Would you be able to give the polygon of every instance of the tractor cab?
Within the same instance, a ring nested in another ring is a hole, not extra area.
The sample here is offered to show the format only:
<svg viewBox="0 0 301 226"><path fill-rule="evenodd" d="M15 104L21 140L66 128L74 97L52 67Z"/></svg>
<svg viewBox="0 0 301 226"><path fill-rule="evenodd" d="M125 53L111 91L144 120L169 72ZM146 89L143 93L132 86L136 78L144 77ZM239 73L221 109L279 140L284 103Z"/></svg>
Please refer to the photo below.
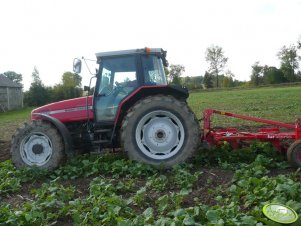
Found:
<svg viewBox="0 0 301 226"><path fill-rule="evenodd" d="M145 48L143 49L139 49L116 51L96 53L97 61L99 68L97 75L96 73L97 79L93 97L93 104L94 118L97 123L106 125L114 123L120 103L129 96L142 87L148 87L167 86L167 82L164 70L164 66L168 66L166 58L166 52L159 48ZM81 67L81 61L76 60L73 67L75 72L79 74Z"/></svg>
<svg viewBox="0 0 301 226"><path fill-rule="evenodd" d="M100 122L105 121L105 122L114 121L115 119L118 107L122 100L123 100L134 92L139 88L145 86L166 86L167 84L163 66L167 64L165 57L165 52L161 49L152 49L147 48L143 49L120 51L97 53L97 61L99 64L99 72L97 75L97 82L94 94L94 110L96 122Z"/></svg>

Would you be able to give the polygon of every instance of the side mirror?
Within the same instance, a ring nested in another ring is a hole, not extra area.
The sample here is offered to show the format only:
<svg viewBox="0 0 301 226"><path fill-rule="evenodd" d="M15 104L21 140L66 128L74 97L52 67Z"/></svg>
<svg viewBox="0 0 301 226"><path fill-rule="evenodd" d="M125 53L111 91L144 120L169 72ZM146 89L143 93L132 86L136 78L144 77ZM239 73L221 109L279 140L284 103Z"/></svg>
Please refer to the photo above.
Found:
<svg viewBox="0 0 301 226"><path fill-rule="evenodd" d="M81 72L81 68L82 64L81 60L77 58L75 58L73 62L73 72L78 74L79 73Z"/></svg>

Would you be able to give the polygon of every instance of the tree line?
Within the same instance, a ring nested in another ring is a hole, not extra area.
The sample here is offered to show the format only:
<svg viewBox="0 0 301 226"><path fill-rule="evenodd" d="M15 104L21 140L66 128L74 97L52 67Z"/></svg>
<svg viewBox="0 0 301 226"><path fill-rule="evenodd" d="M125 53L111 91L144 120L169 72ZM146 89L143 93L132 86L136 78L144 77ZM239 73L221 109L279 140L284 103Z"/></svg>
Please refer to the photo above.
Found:
<svg viewBox="0 0 301 226"><path fill-rule="evenodd" d="M255 86L297 82L301 82L301 76L300 65L301 57L298 53L298 50L301 50L301 36L295 45L293 44L289 46L283 46L277 54L277 56L280 61L280 68L262 64L257 60L251 67L251 71L250 80L246 82L239 81L233 78L235 76L227 67L227 63L229 58L225 56L223 49L217 45L213 45L207 48L205 54L205 59L209 65L207 70L204 75L193 77L190 76L182 77L182 75L185 71L185 66L178 64L172 65L166 70L170 82L174 84L179 84L184 85L191 89L196 88L217 88L224 87L247 86Z"/></svg>
<svg viewBox="0 0 301 226"><path fill-rule="evenodd" d="M82 96L83 91L81 85L82 78L80 75L70 72L66 72L62 75L60 83L53 86L46 86L41 79L38 69L35 66L32 73L32 82L30 86L29 90L24 92L24 104L27 106L39 106L44 105L48 103L74 98ZM19 83L17 84L22 84L23 79L22 74L19 74L13 71L8 71L1 74L9 78L14 82Z"/></svg>
<svg viewBox="0 0 301 226"><path fill-rule="evenodd" d="M301 60L301 56L298 56L298 49L301 49L301 41L296 45L290 45L289 47L283 46L277 54L277 56L280 61L280 68L274 67L275 66L261 65L257 60L252 66L252 73L250 79L251 84L255 85L255 86L267 84L274 84L294 82L301 82L301 72L296 70L300 69L299 68L299 61Z"/></svg>

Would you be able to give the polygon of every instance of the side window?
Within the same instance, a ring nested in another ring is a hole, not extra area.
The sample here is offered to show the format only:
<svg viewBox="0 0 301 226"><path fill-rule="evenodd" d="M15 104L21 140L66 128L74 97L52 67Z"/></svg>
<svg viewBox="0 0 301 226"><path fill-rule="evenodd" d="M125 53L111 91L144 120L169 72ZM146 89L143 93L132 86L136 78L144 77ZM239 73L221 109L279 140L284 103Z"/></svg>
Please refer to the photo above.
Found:
<svg viewBox="0 0 301 226"><path fill-rule="evenodd" d="M98 95L105 95L109 94L109 93L112 88L111 83L111 78L112 72L109 70L105 68L103 68L101 77L101 81L100 86L98 91Z"/></svg>
<svg viewBox="0 0 301 226"><path fill-rule="evenodd" d="M167 83L165 76L165 75L161 58L151 55L149 56L144 56L142 57L142 61L144 76L145 85L166 85Z"/></svg>
<svg viewBox="0 0 301 226"><path fill-rule="evenodd" d="M114 78L114 86L130 87L134 87L137 86L136 72L134 71L130 72L116 72Z"/></svg>

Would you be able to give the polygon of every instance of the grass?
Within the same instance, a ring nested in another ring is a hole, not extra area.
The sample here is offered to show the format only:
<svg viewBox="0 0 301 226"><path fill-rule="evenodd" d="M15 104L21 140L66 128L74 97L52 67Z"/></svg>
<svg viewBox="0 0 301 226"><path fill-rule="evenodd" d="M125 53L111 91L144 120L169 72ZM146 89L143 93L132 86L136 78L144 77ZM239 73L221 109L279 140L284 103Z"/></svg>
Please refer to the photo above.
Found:
<svg viewBox="0 0 301 226"><path fill-rule="evenodd" d="M30 112L31 112L33 108L31 107L27 107L20 110L14 110L6 112L1 112L0 115L0 123L9 122L19 120L26 120L30 118Z"/></svg>
<svg viewBox="0 0 301 226"><path fill-rule="evenodd" d="M30 113L33 108L31 108L27 107L20 110L15 110L2 113L4 112L1 112L0 115L0 140L4 140L9 141L15 130L19 127L26 121L30 120Z"/></svg>
<svg viewBox="0 0 301 226"><path fill-rule="evenodd" d="M212 108L242 114L274 120L293 123L296 117L301 117L301 87L286 87L282 88L265 88L245 90L218 91L212 92L204 92L192 93L189 98L188 102L192 109L196 114L198 118L202 118L203 111L207 108ZM254 125L251 122L227 118L219 116L214 121L216 126L227 126L231 125L235 126L242 125Z"/></svg>

